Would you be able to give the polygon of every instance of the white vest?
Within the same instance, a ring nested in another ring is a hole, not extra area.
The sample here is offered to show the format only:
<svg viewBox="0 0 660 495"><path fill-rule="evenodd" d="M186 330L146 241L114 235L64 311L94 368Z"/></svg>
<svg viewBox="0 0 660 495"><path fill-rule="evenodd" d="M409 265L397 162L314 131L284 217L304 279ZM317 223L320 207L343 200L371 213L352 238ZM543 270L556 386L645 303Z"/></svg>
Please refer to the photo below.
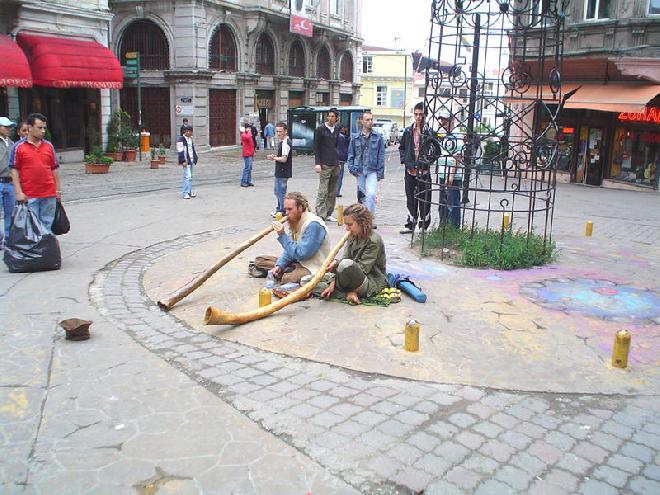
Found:
<svg viewBox="0 0 660 495"><path fill-rule="evenodd" d="M307 269L313 274L317 273L322 267L324 262L330 253L331 249L328 239L328 231L324 222L321 218L310 212L304 212L296 227L296 230L291 229L291 225L287 223L288 233L291 239L298 243L302 237L304 232L309 224L313 222L317 222L322 226L326 233L325 237L320 247L314 255L300 262L301 265Z"/></svg>

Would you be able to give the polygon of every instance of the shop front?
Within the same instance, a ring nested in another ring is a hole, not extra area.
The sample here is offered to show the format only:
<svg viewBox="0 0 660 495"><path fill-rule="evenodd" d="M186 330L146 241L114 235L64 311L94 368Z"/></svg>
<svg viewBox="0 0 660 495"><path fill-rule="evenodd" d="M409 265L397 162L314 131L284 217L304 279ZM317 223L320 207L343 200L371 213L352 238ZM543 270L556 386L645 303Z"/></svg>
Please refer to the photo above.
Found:
<svg viewBox="0 0 660 495"><path fill-rule="evenodd" d="M266 123L272 120L274 115L277 115L273 112L274 108L274 91L264 90L257 90L255 97L255 111L258 112L260 126L262 130L265 127Z"/></svg>
<svg viewBox="0 0 660 495"><path fill-rule="evenodd" d="M640 113L621 112L617 115L614 122L614 131L612 149L612 157L609 172L609 178L614 181L635 184L658 189L658 184L660 160L660 107L651 107Z"/></svg>

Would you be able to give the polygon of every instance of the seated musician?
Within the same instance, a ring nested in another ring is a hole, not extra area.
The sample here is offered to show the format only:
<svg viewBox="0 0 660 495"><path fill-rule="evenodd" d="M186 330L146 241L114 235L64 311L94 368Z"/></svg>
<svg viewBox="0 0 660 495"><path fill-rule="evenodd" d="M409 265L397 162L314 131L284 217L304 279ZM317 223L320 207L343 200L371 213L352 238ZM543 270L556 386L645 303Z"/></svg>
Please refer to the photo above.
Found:
<svg viewBox="0 0 660 495"><path fill-rule="evenodd" d="M353 204L344 210L344 223L350 236L344 249L343 259L332 261L328 266L328 273L312 292L322 298L344 298L355 304L360 304L360 298L366 298L377 294L388 285L386 273L386 258L383 240L373 229L373 218L367 207L361 204Z"/></svg>
<svg viewBox="0 0 660 495"><path fill-rule="evenodd" d="M273 221L272 226L278 237L278 241L284 250L279 258L259 256L255 263L260 259L262 264L259 268L272 268L274 277L284 283L294 282L298 284L303 276L314 274L320 269L332 249L329 245L327 227L322 219L309 211L309 202L300 192L290 192L284 196L284 208L287 219L285 224L278 221Z"/></svg>

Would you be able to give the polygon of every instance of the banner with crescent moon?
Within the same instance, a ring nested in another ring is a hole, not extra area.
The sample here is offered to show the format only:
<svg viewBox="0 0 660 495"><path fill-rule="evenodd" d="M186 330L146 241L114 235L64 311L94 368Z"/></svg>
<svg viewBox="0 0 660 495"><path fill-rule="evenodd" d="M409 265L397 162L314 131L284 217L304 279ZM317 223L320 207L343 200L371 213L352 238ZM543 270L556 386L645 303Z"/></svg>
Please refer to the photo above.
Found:
<svg viewBox="0 0 660 495"><path fill-rule="evenodd" d="M313 24L312 20L308 18L306 11L306 4L309 3L305 0L290 0L290 32L302 35L302 36L311 37L313 36Z"/></svg>

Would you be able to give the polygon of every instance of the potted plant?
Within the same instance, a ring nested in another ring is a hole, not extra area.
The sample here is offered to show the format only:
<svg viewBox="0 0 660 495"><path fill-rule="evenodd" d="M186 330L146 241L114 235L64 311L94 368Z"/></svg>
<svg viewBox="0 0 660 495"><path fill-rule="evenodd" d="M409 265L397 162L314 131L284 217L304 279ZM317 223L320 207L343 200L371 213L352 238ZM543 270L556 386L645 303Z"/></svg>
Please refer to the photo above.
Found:
<svg viewBox="0 0 660 495"><path fill-rule="evenodd" d="M150 153L151 154L150 167L152 169L158 169L159 167L160 161L158 156L157 155L157 149L155 148L151 148Z"/></svg>
<svg viewBox="0 0 660 495"><path fill-rule="evenodd" d="M137 155L138 138L132 129L128 128L123 141L125 143L124 150L124 156L125 160L131 162L136 161Z"/></svg>
<svg viewBox="0 0 660 495"><path fill-rule="evenodd" d="M123 158L123 154L121 142L122 137L121 133L122 121L122 110L118 110L113 112L109 120L107 129L108 135L107 152L110 153L114 161L121 161Z"/></svg>
<svg viewBox="0 0 660 495"><path fill-rule="evenodd" d="M112 163L112 158L104 155L101 146L94 146L84 158L85 162L85 174L107 174Z"/></svg>
<svg viewBox="0 0 660 495"><path fill-rule="evenodd" d="M160 143L158 151L158 156L160 163L160 165L164 165L166 162L166 150L162 143L161 145Z"/></svg>

